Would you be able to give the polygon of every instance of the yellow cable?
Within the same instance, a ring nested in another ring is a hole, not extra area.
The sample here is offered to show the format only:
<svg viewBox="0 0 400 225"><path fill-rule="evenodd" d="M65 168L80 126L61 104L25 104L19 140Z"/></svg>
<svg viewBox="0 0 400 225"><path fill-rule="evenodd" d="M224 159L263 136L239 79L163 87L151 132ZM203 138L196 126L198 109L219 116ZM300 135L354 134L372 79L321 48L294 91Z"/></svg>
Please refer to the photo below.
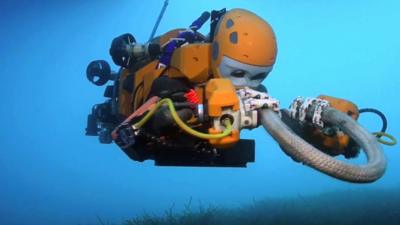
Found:
<svg viewBox="0 0 400 225"><path fill-rule="evenodd" d="M172 100L168 98L165 98L158 102L140 121L134 124L134 127L139 128L143 126L154 114L158 108L162 106L163 104L167 104L173 118L180 128L187 132L188 133L196 137L203 139L219 139L230 135L233 129L229 119L225 119L223 122L226 128L222 133L216 134L212 134L204 133L197 131L193 129L187 125L182 121L177 113L173 104Z"/></svg>
<svg viewBox="0 0 400 225"><path fill-rule="evenodd" d="M378 137L378 142L380 142L382 144L390 146L393 146L397 144L397 141L395 137L387 133L381 132L374 132L373 134ZM384 137L385 137L389 139L391 141L386 141L381 138Z"/></svg>

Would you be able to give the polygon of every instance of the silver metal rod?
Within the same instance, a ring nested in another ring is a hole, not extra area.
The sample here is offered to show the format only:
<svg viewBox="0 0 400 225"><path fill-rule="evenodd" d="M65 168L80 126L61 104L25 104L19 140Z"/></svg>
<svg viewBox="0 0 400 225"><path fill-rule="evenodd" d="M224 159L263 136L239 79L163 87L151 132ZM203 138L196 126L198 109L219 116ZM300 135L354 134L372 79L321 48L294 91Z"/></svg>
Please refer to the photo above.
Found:
<svg viewBox="0 0 400 225"><path fill-rule="evenodd" d="M150 42L154 37L161 20L165 12L169 2L169 0L165 0L164 3L163 7L158 17L154 27L153 28L151 35L149 39Z"/></svg>

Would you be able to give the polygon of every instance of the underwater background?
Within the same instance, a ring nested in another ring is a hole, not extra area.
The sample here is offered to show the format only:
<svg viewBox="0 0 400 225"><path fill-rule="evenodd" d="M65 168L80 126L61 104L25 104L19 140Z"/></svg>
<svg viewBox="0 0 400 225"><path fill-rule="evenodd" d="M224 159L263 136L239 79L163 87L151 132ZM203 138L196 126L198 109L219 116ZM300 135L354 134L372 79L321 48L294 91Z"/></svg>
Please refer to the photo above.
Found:
<svg viewBox="0 0 400 225"><path fill-rule="evenodd" d="M218 209L257 211L264 216L285 212L277 210L286 201L292 202L284 210L300 209L308 203L307 216L319 210L339 218L346 215L346 206L350 210L368 208L363 215L379 212L390 212L393 219L400 223L400 147L383 147L388 160L388 168L384 177L372 184L352 184L334 179L293 161L282 152L276 142L261 128L244 132L243 137L256 139L256 161L244 169L222 168L199 168L155 167L152 161L141 163L132 161L115 145L101 145L96 138L84 136L87 116L93 104L103 102L103 88L96 87L87 81L85 74L87 64L93 59L105 59L112 63L108 52L112 38L127 32L132 33L140 43L147 40L164 1L158 0L138 1L134 0L110 1L101 0L71 1L12 1L8 0L0 2L0 76L2 80L0 111L1 124L0 135L0 224L105 224L109 222L120 224L127 220L144 215L163 216L170 209L177 213L186 211L189 203L195 210L211 205L218 208L214 217L225 215ZM351 100L361 108L374 107L384 112L389 120L388 132L396 136L400 133L400 109L398 103L400 84L400 2L396 0L354 0L350 1L308 0L275 0L263 1L249 0L221 1L203 0L195 1L171 0L157 33L161 34L175 28L187 27L205 10L243 8L254 12L269 22L276 33L279 51L274 69L264 83L271 95L281 101L281 107L287 107L295 97L326 94ZM363 114L359 121L372 132L380 129L381 121L375 115ZM274 224L290 224L302 215L303 210L291 215L292 222L279 221ZM209 28L208 24L200 31L206 34ZM366 161L362 155L355 163ZM119 68L112 64L115 71Z"/></svg>

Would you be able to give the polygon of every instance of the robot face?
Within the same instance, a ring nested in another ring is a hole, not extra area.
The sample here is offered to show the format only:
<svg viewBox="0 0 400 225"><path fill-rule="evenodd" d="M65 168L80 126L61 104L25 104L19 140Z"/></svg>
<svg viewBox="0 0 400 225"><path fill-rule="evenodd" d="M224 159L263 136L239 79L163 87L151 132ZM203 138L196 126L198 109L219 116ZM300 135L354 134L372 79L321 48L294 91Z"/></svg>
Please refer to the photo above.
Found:
<svg viewBox="0 0 400 225"><path fill-rule="evenodd" d="M263 67L246 64L240 62L230 58L226 56L224 56L219 66L219 72L223 77L231 80L233 84L237 87L242 87L246 86L249 87L254 88L258 87L261 83L267 76L272 69L272 66Z"/></svg>

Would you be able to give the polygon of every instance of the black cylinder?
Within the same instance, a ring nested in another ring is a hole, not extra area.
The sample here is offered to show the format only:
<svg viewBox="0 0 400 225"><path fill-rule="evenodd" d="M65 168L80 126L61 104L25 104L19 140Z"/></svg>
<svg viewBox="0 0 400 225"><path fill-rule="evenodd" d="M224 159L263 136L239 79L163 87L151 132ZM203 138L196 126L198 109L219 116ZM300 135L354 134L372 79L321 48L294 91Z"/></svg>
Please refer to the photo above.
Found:
<svg viewBox="0 0 400 225"><path fill-rule="evenodd" d="M157 57L161 52L161 46L159 44L151 43L148 46L148 55L152 58Z"/></svg>

